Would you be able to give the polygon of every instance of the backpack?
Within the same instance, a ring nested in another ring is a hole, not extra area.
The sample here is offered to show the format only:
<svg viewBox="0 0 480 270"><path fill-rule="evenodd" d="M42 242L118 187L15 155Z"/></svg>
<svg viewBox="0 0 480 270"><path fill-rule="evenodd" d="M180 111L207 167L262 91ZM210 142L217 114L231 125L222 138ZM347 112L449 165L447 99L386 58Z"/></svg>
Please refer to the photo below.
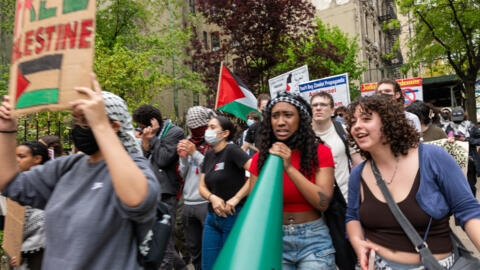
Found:
<svg viewBox="0 0 480 270"><path fill-rule="evenodd" d="M172 231L171 218L168 212L168 208L166 204L158 200L156 216L153 225L144 223L145 224L135 224L138 245L137 258L138 263L146 270L157 270L161 265L168 242Z"/></svg>

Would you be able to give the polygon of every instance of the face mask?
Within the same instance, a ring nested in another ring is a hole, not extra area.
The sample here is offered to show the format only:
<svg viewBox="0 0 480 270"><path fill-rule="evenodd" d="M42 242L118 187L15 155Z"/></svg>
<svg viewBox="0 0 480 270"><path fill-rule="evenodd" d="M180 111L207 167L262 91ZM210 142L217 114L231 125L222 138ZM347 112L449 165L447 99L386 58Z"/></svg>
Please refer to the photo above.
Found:
<svg viewBox="0 0 480 270"><path fill-rule="evenodd" d="M448 118L449 114L447 113L442 113L441 115L444 120L448 120Z"/></svg>
<svg viewBox="0 0 480 270"><path fill-rule="evenodd" d="M75 125L72 131L72 136L75 147L80 151L88 155L91 155L95 153L99 150L96 140L92 131L90 128L82 128L81 126Z"/></svg>
<svg viewBox="0 0 480 270"><path fill-rule="evenodd" d="M205 141L209 144L213 146L217 145L221 140L222 139L217 138L217 131L213 130L209 130L208 128L205 132Z"/></svg>
<svg viewBox="0 0 480 270"><path fill-rule="evenodd" d="M248 119L246 123L247 123L248 127L252 126L255 122L254 120L250 119Z"/></svg>

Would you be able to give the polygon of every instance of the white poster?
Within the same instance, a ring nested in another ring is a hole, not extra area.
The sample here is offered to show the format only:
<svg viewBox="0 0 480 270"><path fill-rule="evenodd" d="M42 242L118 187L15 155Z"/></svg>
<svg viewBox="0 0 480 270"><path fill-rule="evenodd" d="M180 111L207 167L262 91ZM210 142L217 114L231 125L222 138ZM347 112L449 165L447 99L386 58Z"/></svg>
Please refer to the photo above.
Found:
<svg viewBox="0 0 480 270"><path fill-rule="evenodd" d="M301 96L310 102L311 96L318 92L326 92L332 95L334 102L335 108L341 106L347 106L350 102L350 96L348 78L348 73L337 75L312 81L305 83L299 85L299 89Z"/></svg>
<svg viewBox="0 0 480 270"><path fill-rule="evenodd" d="M299 84L310 81L309 80L308 65L303 66L273 78L268 80L269 84L270 93L271 97L275 97L277 92L282 91L288 91L294 93L299 93L298 86Z"/></svg>

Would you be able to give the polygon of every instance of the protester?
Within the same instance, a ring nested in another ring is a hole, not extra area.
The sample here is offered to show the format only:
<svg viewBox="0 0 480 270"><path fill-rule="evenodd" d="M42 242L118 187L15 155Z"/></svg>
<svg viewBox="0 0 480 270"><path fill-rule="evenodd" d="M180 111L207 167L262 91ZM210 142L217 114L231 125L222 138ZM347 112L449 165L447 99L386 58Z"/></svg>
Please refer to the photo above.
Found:
<svg viewBox="0 0 480 270"><path fill-rule="evenodd" d="M20 266L13 269L41 270L43 256L45 245L45 227L44 229L45 220L44 211L27 206L25 212L25 219L23 233L23 241L21 249L22 262ZM43 143L34 141L27 141L16 147L17 167L19 172L27 171L34 166L43 164L50 159L47 147ZM15 266L17 263L17 257L12 257L10 262L11 266Z"/></svg>
<svg viewBox="0 0 480 270"><path fill-rule="evenodd" d="M251 126L250 126L246 135L245 138L244 142L245 146L243 146L244 149L249 148L255 151L254 148L250 147L251 146L256 146L257 142L258 134L258 129L260 125L258 121ZM257 101L257 109L260 114L263 114L263 111L266 105L270 98L269 94L263 93L258 96Z"/></svg>
<svg viewBox="0 0 480 270"><path fill-rule="evenodd" d="M40 142L47 146L47 148L54 152L54 158L57 158L61 156L65 155L63 146L59 137L57 136L52 135L48 135L40 138L39 137L39 142Z"/></svg>
<svg viewBox="0 0 480 270"><path fill-rule="evenodd" d="M377 83L376 94L379 95L387 95L392 99L396 101L403 106L405 103L405 99L402 91L400 86L398 82L394 80L385 78ZM421 133L421 127L420 122L417 116L407 111L403 111L409 122L415 129L419 133Z"/></svg>
<svg viewBox="0 0 480 270"><path fill-rule="evenodd" d="M205 152L211 148L205 140L205 131L209 122L211 117L215 116L215 113L211 110L201 106L194 106L187 111L186 120L186 124L192 133L188 140L181 140L177 147L177 151L180 158L180 164L179 169L180 175L184 180L183 196L184 200L183 215L184 234L186 239L186 243L192 260L193 265L196 270L201 269L202 236L204 224L208 209L208 200L206 200L199 194L199 185L201 173L201 164L203 163Z"/></svg>
<svg viewBox="0 0 480 270"><path fill-rule="evenodd" d="M325 211L328 207L333 194L334 176L334 163L330 149L314 134L312 127L312 111L309 105L302 97L286 92L280 92L277 96L269 101L264 111L264 117L260 125L259 134L259 152L253 156L250 168L250 190L252 190L269 154L279 155L282 159L284 168L283 184L283 269L336 269L334 256L335 250L327 227L320 211Z"/></svg>
<svg viewBox="0 0 480 270"><path fill-rule="evenodd" d="M480 156L476 148L480 145L480 131L476 125L466 119L464 111L461 107L453 108L451 116L452 122L447 128L446 130L448 137L452 139L450 140L465 141L469 143L469 156L467 176L468 181L471 189L474 196L476 196L476 187L477 177L480 173Z"/></svg>
<svg viewBox="0 0 480 270"><path fill-rule="evenodd" d="M159 109L150 105L142 105L133 111L133 119L143 131L142 137L142 149L146 158L150 160L151 167L161 187L161 201L165 203L169 206L169 213L171 220L175 222L176 218L176 211L178 202L177 195L180 189L180 182L177 175L177 166L179 159L177 152L177 146L180 140L184 139L184 134L183 130L172 123L169 119L163 120ZM161 269L185 269L186 265L175 249L174 242L174 235L172 234L167 247L161 267Z"/></svg>
<svg viewBox="0 0 480 270"><path fill-rule="evenodd" d="M45 210L45 220L46 248L41 269L67 269L71 270L98 269L141 269L137 262L138 246L134 228L139 225L153 224L155 218L159 186L147 162L141 155L140 149L135 142L129 112L124 101L117 96L108 92L102 92L99 84L92 75L93 90L83 87L75 89L86 98L71 102L74 119L72 135L75 146L85 154L66 156L48 162L42 166L33 167L30 171L18 173L15 169L16 120L13 116L9 98L5 96L0 111L0 187L2 194L22 204Z"/></svg>
<svg viewBox="0 0 480 270"><path fill-rule="evenodd" d="M313 113L312 127L315 135L321 138L325 145L329 146L332 152L335 168L334 172L336 183L339 187L346 202L348 197L348 180L350 172L350 168L360 163L362 159L359 153L354 149L349 146L347 141L346 132L341 124L330 117L334 110L334 102L333 98L329 93L323 92L318 92L312 96L310 101Z"/></svg>
<svg viewBox="0 0 480 270"><path fill-rule="evenodd" d="M447 133L447 129L449 129L452 124L453 126L453 122L451 120L451 109L447 107L445 107L440 110L441 119L440 121L442 129Z"/></svg>
<svg viewBox="0 0 480 270"><path fill-rule="evenodd" d="M245 201L245 197L248 193L248 183L245 179L245 170L249 168L251 162L248 155L236 144L228 143L233 137L235 130L234 125L227 118L220 116L216 116L209 121L208 128L205 132L205 141L213 147L205 155L201 171L199 190L201 196L209 201L207 217L205 221L202 243L202 270L211 270L240 212Z"/></svg>
<svg viewBox="0 0 480 270"><path fill-rule="evenodd" d="M240 144L242 149L243 150L248 153L251 158L256 151L257 153L257 148L252 144L248 143L244 143L250 128L254 125L259 122L260 118L259 114L257 112L253 111L247 115L247 124L248 128L242 133L242 139Z"/></svg>
<svg viewBox="0 0 480 270"><path fill-rule="evenodd" d="M467 233L474 244L480 251L480 205L471 192L460 168L453 158L442 147L419 143L418 134L403 115L403 106L398 102L382 96L370 96L357 99L349 105L346 119L348 124L347 128L366 161L354 168L351 173L349 185L349 195L346 224L348 236L359 258L361 270L369 270L368 259L370 252L376 251L373 269L423 269L419 254L391 212L372 172L371 161L375 162L394 199L403 213L416 229L420 236L424 238L431 217L433 219L426 240L429 248L442 266L448 269L453 263L455 258L452 254L452 242L450 238L449 215L453 213Z"/></svg>
<svg viewBox="0 0 480 270"><path fill-rule="evenodd" d="M339 107L335 109L334 114L335 115L334 120L344 125L346 124L345 121L344 116L346 111L346 107L344 106L339 106Z"/></svg>
<svg viewBox="0 0 480 270"><path fill-rule="evenodd" d="M447 138L447 134L439 127L433 125L432 120L435 115L433 108L429 107L428 105L421 101L416 101L406 108L406 112L407 111L414 114L419 118L421 125L422 137L424 142L427 142Z"/></svg>

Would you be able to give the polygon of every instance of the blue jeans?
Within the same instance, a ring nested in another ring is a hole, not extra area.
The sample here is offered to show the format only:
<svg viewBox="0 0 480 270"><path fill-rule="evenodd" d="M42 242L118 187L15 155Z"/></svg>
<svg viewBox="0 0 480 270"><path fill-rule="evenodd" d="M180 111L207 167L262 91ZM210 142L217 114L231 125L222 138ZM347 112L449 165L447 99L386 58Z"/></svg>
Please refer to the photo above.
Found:
<svg viewBox="0 0 480 270"><path fill-rule="evenodd" d="M283 270L293 270L297 269L304 270L336 270L335 259L335 252L329 232L329 230L323 219L323 218L310 222L301 224L283 225Z"/></svg>
<svg viewBox="0 0 480 270"><path fill-rule="evenodd" d="M205 222L204 226L202 244L202 270L211 270L230 232L233 227L238 216L243 206L236 206L236 213L232 216L228 215L224 218L220 216L211 211L208 212Z"/></svg>

